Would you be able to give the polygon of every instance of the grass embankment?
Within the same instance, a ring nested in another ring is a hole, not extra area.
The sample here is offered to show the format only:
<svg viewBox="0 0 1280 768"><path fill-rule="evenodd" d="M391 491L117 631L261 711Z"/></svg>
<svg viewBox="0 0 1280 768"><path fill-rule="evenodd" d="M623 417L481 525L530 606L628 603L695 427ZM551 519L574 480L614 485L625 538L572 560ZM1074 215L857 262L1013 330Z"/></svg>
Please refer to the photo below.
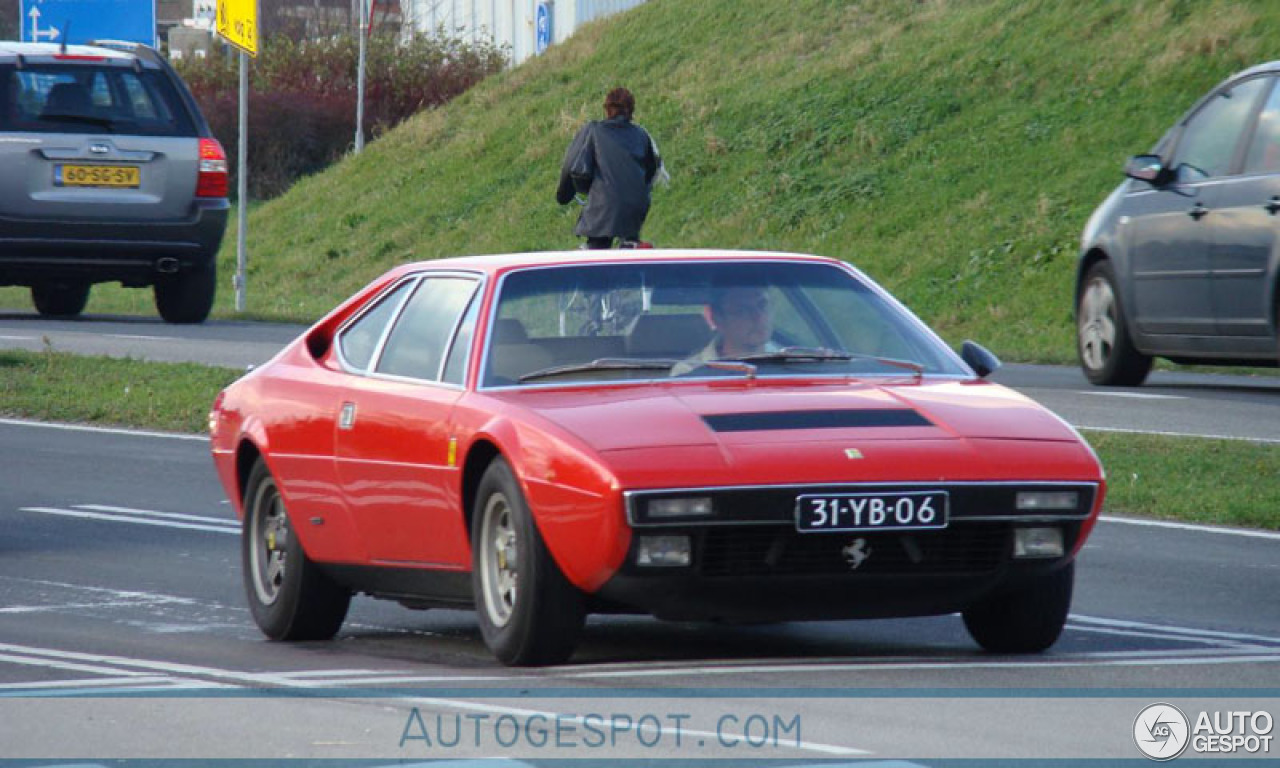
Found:
<svg viewBox="0 0 1280 768"><path fill-rule="evenodd" d="M46 352L0 351L0 416L199 433L207 429L206 418L215 394L243 372L188 364L163 364ZM1280 462L1280 446L1232 441L1102 433L1087 434L1107 470L1110 492L1106 506L1107 513L1276 529L1280 529L1280 519L1273 511L1280 508L1280 484L1258 478L1271 478Z"/></svg>
<svg viewBox="0 0 1280 768"><path fill-rule="evenodd" d="M486 81L442 109L420 115L352 157L255 210L250 219L249 310L259 316L307 322L395 262L470 253L571 247L575 209L559 209L551 199L562 151L580 122L598 116L604 91L622 82L638 93L638 120L653 132L670 164L674 183L658 191L646 235L663 246L772 248L819 252L853 261L896 293L952 342L976 337L1009 361L1072 361L1071 295L1077 240L1088 215L1120 178L1122 160L1151 146L1180 113L1217 81L1247 65L1276 57L1280 3L1239 1L987 0L932 2L805 0L653 0L632 11L589 25L545 55ZM89 310L154 313L148 292L99 287ZM218 313L230 313L235 231L224 245ZM0 291L0 305L29 307L26 291Z"/></svg>

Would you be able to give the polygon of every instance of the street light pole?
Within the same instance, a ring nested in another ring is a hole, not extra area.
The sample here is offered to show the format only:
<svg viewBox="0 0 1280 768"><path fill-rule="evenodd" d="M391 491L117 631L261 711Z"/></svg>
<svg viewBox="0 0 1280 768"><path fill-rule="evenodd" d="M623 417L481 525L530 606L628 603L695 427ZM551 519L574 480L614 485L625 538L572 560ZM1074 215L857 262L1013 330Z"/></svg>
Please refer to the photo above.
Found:
<svg viewBox="0 0 1280 768"><path fill-rule="evenodd" d="M363 129L366 69L366 32L368 24L367 17L367 0L358 0L360 7L358 71L356 124L354 153L359 154L364 146L364 133Z"/></svg>

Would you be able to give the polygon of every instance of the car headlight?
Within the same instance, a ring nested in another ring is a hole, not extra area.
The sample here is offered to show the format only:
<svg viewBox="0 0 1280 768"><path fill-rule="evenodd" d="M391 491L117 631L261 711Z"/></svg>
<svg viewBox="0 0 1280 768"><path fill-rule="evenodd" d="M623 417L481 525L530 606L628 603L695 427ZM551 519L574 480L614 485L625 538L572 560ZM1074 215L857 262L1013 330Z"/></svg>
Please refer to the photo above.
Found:
<svg viewBox="0 0 1280 768"><path fill-rule="evenodd" d="M646 519L651 522L664 521L671 521L688 518L705 518L711 516L713 511L712 498L705 496L696 497L677 497L652 499L647 502L645 513Z"/></svg>
<svg viewBox="0 0 1280 768"><path fill-rule="evenodd" d="M1066 511L1077 510L1079 503L1079 493L1074 491L1026 491L1017 493L1016 506L1019 511Z"/></svg>

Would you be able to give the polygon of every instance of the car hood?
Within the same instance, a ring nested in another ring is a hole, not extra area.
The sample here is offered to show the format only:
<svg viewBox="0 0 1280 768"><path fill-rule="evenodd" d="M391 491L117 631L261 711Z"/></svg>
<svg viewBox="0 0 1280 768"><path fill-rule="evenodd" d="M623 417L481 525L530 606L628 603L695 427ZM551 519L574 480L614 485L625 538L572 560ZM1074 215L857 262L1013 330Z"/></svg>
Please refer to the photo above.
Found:
<svg viewBox="0 0 1280 768"><path fill-rule="evenodd" d="M983 381L916 381L901 378L892 382L846 382L815 385L750 380L704 383L674 383L655 386L512 392L510 400L577 438L598 454L623 487L676 487L778 483L983 481L992 479L1098 481L1102 474L1096 459L1072 428L1038 404L1011 390Z"/></svg>
<svg viewBox="0 0 1280 768"><path fill-rule="evenodd" d="M859 441L946 440L977 438L1077 442L1078 436L1058 418L1033 401L1009 389L983 381L914 382L909 379L883 383L796 384L755 380L592 390L549 390L511 393L510 399L574 435L599 452L652 447L769 445L855 439Z"/></svg>

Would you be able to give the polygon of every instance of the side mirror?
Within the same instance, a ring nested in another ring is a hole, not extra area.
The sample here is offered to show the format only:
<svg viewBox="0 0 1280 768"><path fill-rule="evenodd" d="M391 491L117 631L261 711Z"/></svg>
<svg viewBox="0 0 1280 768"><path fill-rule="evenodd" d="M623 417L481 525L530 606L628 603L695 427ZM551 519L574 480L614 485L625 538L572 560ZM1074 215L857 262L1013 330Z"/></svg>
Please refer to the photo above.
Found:
<svg viewBox="0 0 1280 768"><path fill-rule="evenodd" d="M1131 157L1125 165L1124 172L1127 177L1147 182L1155 186L1159 186L1167 182L1172 172L1164 166L1162 158L1157 155L1144 154Z"/></svg>
<svg viewBox="0 0 1280 768"><path fill-rule="evenodd" d="M961 357L965 363L971 367L979 378L985 378L1001 367L1001 362L995 355L976 342L967 339L961 346Z"/></svg>

